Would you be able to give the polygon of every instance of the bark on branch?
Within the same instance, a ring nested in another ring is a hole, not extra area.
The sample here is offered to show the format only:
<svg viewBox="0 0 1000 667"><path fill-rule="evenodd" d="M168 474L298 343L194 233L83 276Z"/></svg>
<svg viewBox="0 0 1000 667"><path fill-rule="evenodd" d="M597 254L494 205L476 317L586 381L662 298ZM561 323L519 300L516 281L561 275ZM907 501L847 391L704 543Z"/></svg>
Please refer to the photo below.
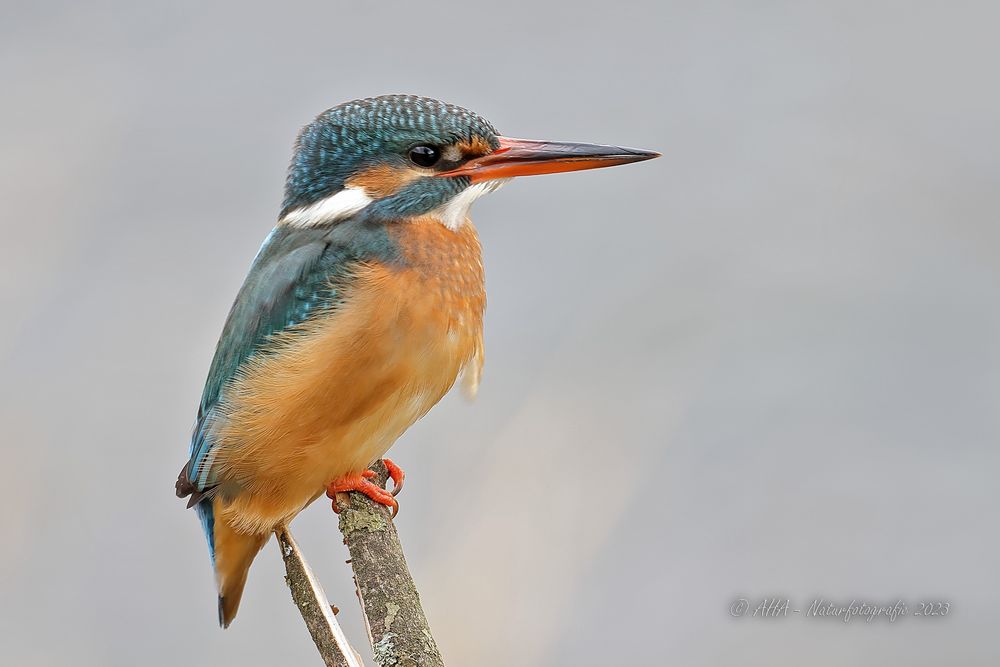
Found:
<svg viewBox="0 0 1000 667"><path fill-rule="evenodd" d="M420 602L419 595L408 569L398 535L387 508L356 492L339 494L337 499L340 516L339 526L349 550L356 584L376 662L379 667L444 667L443 660L432 635ZM371 468L377 473L373 481L384 487L389 476L385 466L379 461Z"/></svg>
<svg viewBox="0 0 1000 667"><path fill-rule="evenodd" d="M327 667L363 667L363 663L357 653L350 645L334 615L334 611L323 590L291 534L286 527L275 531L286 569L286 582L290 589L292 597L302 616L318 650Z"/></svg>
<svg viewBox="0 0 1000 667"><path fill-rule="evenodd" d="M398 536L387 509L359 493L337 494L340 529L350 553L355 582L376 664L380 667L444 667L443 660L432 635L420 602L417 590L409 572ZM287 579L295 602L325 662L328 667L356 667L360 662L347 642L322 591L286 529L277 533L288 575ZM380 460L372 468L377 474L372 481L384 487L389 474Z"/></svg>

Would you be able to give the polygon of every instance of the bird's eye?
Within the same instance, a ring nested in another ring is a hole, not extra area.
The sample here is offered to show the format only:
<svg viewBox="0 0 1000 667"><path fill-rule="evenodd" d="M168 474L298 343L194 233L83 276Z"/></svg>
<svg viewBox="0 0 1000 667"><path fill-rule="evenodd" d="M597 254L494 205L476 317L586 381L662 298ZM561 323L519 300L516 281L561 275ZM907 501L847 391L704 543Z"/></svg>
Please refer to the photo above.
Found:
<svg viewBox="0 0 1000 667"><path fill-rule="evenodd" d="M409 154L409 159L418 166L425 167L431 167L440 160L440 151L436 147L429 145L419 145L410 149Z"/></svg>

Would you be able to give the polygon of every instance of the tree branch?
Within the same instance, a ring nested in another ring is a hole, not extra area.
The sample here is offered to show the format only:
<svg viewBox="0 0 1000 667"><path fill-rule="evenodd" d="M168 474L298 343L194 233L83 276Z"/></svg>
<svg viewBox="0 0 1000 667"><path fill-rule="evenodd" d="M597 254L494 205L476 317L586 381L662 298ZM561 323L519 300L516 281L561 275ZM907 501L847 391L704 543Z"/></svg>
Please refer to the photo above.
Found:
<svg viewBox="0 0 1000 667"><path fill-rule="evenodd" d="M349 550L355 580L376 662L381 667L444 667L443 659L434 640L420 602L419 595L406 564L401 544L387 508L356 492L336 495L340 517L339 526ZM388 473L382 461L370 467L377 473L372 481L385 488Z"/></svg>
<svg viewBox="0 0 1000 667"><path fill-rule="evenodd" d="M286 581L291 591L292 597L301 614L323 660L327 667L364 667L361 659L351 646L339 625L323 590L291 534L286 527L274 531L286 568Z"/></svg>
<svg viewBox="0 0 1000 667"><path fill-rule="evenodd" d="M406 564L401 544L387 508L356 492L337 494L336 502L339 513L339 526L350 553L355 582L376 664L380 667L444 667L443 660L430 631L417 591ZM361 659L348 642L321 587L287 528L275 531L286 569L286 577L292 596L327 667L364 667ZM377 474L371 481L385 487L389 472L379 460L372 468Z"/></svg>

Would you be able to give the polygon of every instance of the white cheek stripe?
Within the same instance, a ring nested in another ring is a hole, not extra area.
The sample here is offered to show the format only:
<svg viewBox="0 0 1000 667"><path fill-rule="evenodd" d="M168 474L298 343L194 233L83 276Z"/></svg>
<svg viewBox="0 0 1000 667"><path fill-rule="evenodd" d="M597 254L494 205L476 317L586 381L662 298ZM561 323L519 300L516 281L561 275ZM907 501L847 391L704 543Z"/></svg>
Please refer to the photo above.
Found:
<svg viewBox="0 0 1000 667"><path fill-rule="evenodd" d="M373 200L367 194L363 188L355 186L348 186L335 194L314 203L308 206L292 210L279 220L278 224L285 224L298 227L307 227L334 222L352 215L367 207Z"/></svg>
<svg viewBox="0 0 1000 667"><path fill-rule="evenodd" d="M498 179L481 182L470 186L438 208L428 214L437 219L448 228L454 231L460 228L467 220L471 207L479 197L499 189L508 179Z"/></svg>

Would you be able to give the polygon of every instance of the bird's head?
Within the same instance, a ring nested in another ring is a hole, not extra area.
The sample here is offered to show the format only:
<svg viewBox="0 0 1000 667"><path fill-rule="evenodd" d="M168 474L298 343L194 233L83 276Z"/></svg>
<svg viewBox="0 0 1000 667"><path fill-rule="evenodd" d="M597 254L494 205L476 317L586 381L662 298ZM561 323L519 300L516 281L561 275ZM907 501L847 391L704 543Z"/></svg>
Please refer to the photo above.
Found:
<svg viewBox="0 0 1000 667"><path fill-rule="evenodd" d="M510 177L590 169L650 159L659 156L654 152L612 146L513 139L500 136L488 121L466 109L424 97L391 95L352 101L325 111L300 132L287 178L285 196L279 223L300 226L326 225L362 212L374 219L404 219L430 213L453 230L465 222L469 208L478 197L495 189Z"/></svg>

